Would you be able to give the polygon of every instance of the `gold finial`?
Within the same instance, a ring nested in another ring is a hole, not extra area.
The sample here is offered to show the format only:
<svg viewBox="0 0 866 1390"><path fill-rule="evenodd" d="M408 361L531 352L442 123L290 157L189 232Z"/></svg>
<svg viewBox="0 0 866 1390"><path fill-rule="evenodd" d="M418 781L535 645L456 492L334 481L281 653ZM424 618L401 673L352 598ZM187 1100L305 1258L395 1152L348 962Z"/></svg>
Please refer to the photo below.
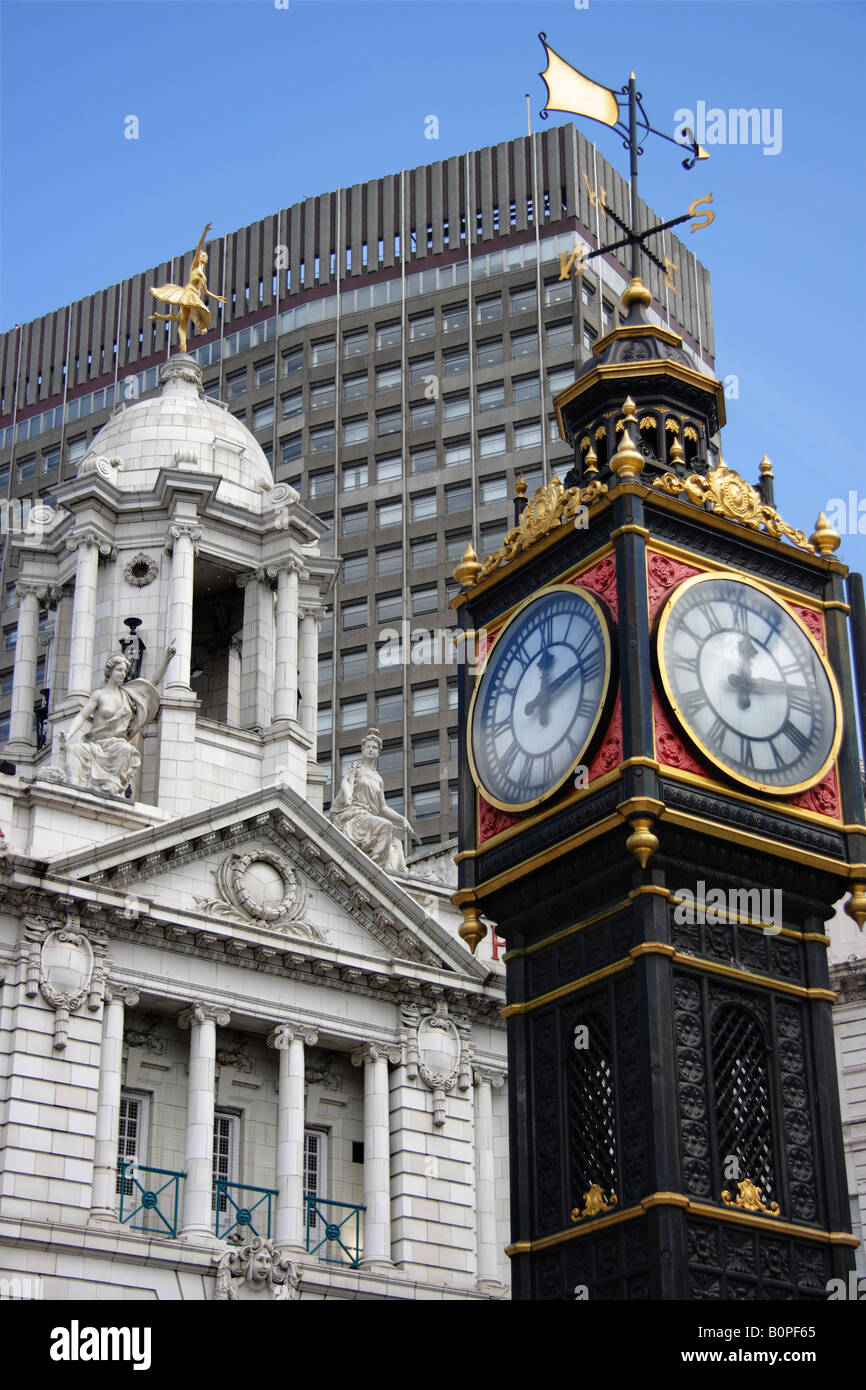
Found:
<svg viewBox="0 0 866 1390"><path fill-rule="evenodd" d="M841 538L839 534L830 524L822 510L815 524L815 529L808 539L820 555L830 555L838 549L841 543Z"/></svg>
<svg viewBox="0 0 866 1390"><path fill-rule="evenodd" d="M634 854L639 861L642 869L644 869L649 858L658 848L659 844L658 837L651 831L652 821L647 817L637 817L631 823L633 828L632 833L627 839L626 844L627 849Z"/></svg>
<svg viewBox="0 0 866 1390"><path fill-rule="evenodd" d="M481 922L478 908L474 906L463 906L461 910L465 919L459 930L460 937L465 941L474 955L478 944L483 940L487 933L487 927Z"/></svg>
<svg viewBox="0 0 866 1390"><path fill-rule="evenodd" d="M759 472L761 477L774 477L772 463L766 453L763 456L759 466Z"/></svg>
<svg viewBox="0 0 866 1390"><path fill-rule="evenodd" d="M585 465L584 470L587 475L591 476L596 475L599 471L597 465L598 460L597 455L591 445L585 457Z"/></svg>
<svg viewBox="0 0 866 1390"><path fill-rule="evenodd" d="M185 286L168 283L159 287L150 287L150 293L159 301L179 306L179 312L166 314L154 313L149 319L177 323L180 348L183 353L187 353L187 328L190 318L199 334L207 332L211 321L211 310L205 302L206 297L226 304L226 298L208 290L204 267L208 261L207 253L203 250L205 238L212 224L207 223L195 251L189 279Z"/></svg>
<svg viewBox="0 0 866 1390"><path fill-rule="evenodd" d="M670 460L673 464L678 465L682 463L684 458L684 452L678 437L674 436L669 451L669 456Z"/></svg>
<svg viewBox="0 0 866 1390"><path fill-rule="evenodd" d="M625 424L629 425L633 423L637 424L636 405L630 395L628 395L622 406Z"/></svg>
<svg viewBox="0 0 866 1390"><path fill-rule="evenodd" d="M478 562L477 555L470 541L467 545L462 558L453 571L454 580L463 587L470 587L475 584L482 568L481 564Z"/></svg>
<svg viewBox="0 0 866 1390"><path fill-rule="evenodd" d="M851 884L851 896L844 905L845 913L854 920L861 932L866 921L866 885L860 882Z"/></svg>
<svg viewBox="0 0 866 1390"><path fill-rule="evenodd" d="M526 495L528 488L527 483L522 473L515 484L515 492L518 498L522 498Z"/></svg>
<svg viewBox="0 0 866 1390"><path fill-rule="evenodd" d="M644 462L643 457L635 447L629 429L624 427L617 450L610 462L610 471L618 477L627 480L637 477L642 471Z"/></svg>
<svg viewBox="0 0 866 1390"><path fill-rule="evenodd" d="M628 308L634 302L640 303L645 307L649 307L652 301L652 296L650 291L643 283L640 277L633 277L621 296L621 302L624 308Z"/></svg>

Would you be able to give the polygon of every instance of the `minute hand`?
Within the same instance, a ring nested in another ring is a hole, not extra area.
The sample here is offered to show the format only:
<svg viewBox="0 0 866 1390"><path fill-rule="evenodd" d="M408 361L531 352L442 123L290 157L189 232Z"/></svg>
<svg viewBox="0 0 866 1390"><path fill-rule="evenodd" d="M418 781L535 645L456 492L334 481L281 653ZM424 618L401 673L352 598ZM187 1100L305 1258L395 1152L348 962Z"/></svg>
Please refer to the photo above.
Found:
<svg viewBox="0 0 866 1390"><path fill-rule="evenodd" d="M749 695L754 693L797 692L808 693L808 687L803 685L793 685L787 682L732 674L728 679L731 686L736 689L741 688L746 689Z"/></svg>

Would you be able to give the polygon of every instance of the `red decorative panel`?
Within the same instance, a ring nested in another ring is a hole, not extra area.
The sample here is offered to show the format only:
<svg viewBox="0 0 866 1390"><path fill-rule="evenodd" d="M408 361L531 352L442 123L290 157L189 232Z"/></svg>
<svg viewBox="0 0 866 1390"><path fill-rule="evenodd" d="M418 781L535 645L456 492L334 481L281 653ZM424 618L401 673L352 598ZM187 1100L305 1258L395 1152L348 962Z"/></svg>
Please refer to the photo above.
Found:
<svg viewBox="0 0 866 1390"><path fill-rule="evenodd" d="M488 802L481 792L478 793L479 842L483 842L489 839L515 824L521 819L520 815L509 813L494 807Z"/></svg>
<svg viewBox="0 0 866 1390"><path fill-rule="evenodd" d="M839 791L835 769L831 769L825 778L815 786L795 797L791 801L792 805L828 816L838 818L840 814Z"/></svg>
<svg viewBox="0 0 866 1390"><path fill-rule="evenodd" d="M615 558L611 555L602 560L569 582L586 588L600 597L606 603L615 621L618 614Z"/></svg>
<svg viewBox="0 0 866 1390"><path fill-rule="evenodd" d="M623 749L623 742L621 696L618 691L609 724L603 743L588 769L588 779L590 783L608 773L622 761Z"/></svg>
<svg viewBox="0 0 866 1390"><path fill-rule="evenodd" d="M809 608L789 602L790 609L801 621L818 644L822 652L826 653L824 626L822 615Z"/></svg>
<svg viewBox="0 0 866 1390"><path fill-rule="evenodd" d="M673 588L687 578L705 572L694 567L651 550L647 554L647 569L648 601L650 624L654 621L657 613L663 602Z"/></svg>
<svg viewBox="0 0 866 1390"><path fill-rule="evenodd" d="M665 713L658 696L653 692L653 707L656 751L659 762L665 765L705 776L708 775L706 768L695 759L687 749L677 733L675 733Z"/></svg>

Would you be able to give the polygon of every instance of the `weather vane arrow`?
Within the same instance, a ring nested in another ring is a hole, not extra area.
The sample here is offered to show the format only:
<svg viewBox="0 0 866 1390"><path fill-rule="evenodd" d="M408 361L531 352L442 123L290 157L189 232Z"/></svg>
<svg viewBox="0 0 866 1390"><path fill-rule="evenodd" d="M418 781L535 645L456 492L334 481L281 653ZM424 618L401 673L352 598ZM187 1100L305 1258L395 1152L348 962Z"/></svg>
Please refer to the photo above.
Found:
<svg viewBox="0 0 866 1390"><path fill-rule="evenodd" d="M708 210L699 211L699 204L712 202L712 195L694 201L683 215L638 231L637 226L638 195L637 191L638 157L645 152L641 140L650 133L690 151L692 156L681 161L686 169L692 169L697 161L709 158L707 151L698 144L690 128L684 126L674 137L651 126L643 105L642 94L637 91L635 73L630 73L628 83L617 92L594 81L569 64L547 44L545 32L538 35L545 52L547 66L540 75L547 89L547 100L539 115L546 120L550 111L561 111L590 118L606 125L620 134L630 156L630 226L601 200L602 209L624 233L623 237L582 256L581 261L630 245L632 249L632 276L640 276L640 251L663 272L670 270L669 263L661 261L645 244L648 238L695 217L703 218L692 225L692 232L709 225L716 215ZM620 109L627 104L627 123Z"/></svg>

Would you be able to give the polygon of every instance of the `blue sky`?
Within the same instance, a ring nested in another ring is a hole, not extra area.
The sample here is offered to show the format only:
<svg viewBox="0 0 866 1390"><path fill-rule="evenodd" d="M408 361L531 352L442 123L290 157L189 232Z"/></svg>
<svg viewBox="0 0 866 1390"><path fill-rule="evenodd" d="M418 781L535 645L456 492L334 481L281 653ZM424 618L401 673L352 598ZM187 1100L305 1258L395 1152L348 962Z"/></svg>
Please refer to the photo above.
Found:
<svg viewBox="0 0 866 1390"><path fill-rule="evenodd" d="M694 249L712 273L718 375L738 377L740 397L728 401L725 461L753 480L765 450L775 462L779 510L807 532L832 497L862 497L864 535L845 535L841 556L854 567L866 566L866 469L852 444L863 386L862 351L854 336L866 306L863 271L866 8L858 3L734 0L592 0L581 10L570 0L343 1L275 0L62 0L8 0L2 6L2 246L0 250L0 328L37 316L193 246L207 219L219 235L306 196L524 134L524 92L531 92L534 128L542 102L540 29L563 56L605 84L619 88L634 67L652 124L672 132L677 109L752 107L781 113L781 150L767 156L760 145L712 145L711 160L686 174L674 147L654 140L641 161L641 193L658 212L672 217L701 194L713 192L716 222L694 238ZM626 156L613 133L586 120L581 128L625 174ZM439 117L439 141L425 140L425 116ZM124 120L138 116L140 139L124 139Z"/></svg>

